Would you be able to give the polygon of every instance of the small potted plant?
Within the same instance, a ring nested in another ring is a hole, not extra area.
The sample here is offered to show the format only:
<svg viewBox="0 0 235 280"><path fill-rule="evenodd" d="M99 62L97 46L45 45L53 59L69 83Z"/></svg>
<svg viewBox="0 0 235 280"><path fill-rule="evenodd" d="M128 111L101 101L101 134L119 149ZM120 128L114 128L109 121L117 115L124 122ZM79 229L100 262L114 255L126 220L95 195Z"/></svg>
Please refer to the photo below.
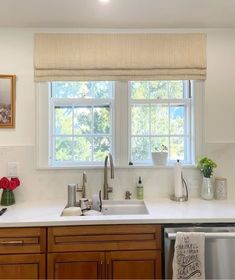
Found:
<svg viewBox="0 0 235 280"><path fill-rule="evenodd" d="M197 161L197 168L202 172L203 176L202 186L201 191L201 197L208 200L213 199L214 193L213 183L212 182L211 177L213 173L213 169L217 167L217 164L212 160L206 157L204 157Z"/></svg>
<svg viewBox="0 0 235 280"><path fill-rule="evenodd" d="M152 161L154 165L166 165L167 161L168 153L168 149L166 145L162 144L160 145L156 147L155 146L155 151L152 152Z"/></svg>

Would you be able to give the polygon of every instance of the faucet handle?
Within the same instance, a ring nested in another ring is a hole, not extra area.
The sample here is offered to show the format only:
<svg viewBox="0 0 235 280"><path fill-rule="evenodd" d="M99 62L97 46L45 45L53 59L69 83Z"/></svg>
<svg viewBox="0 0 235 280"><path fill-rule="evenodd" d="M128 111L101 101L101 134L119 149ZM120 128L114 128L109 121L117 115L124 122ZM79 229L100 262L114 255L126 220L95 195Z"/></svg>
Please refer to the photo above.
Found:
<svg viewBox="0 0 235 280"><path fill-rule="evenodd" d="M86 183L87 181L87 175L85 171L83 173L83 183Z"/></svg>
<svg viewBox="0 0 235 280"><path fill-rule="evenodd" d="M130 191L126 191L125 194L125 199L127 200L131 199L131 197L132 193Z"/></svg>
<svg viewBox="0 0 235 280"><path fill-rule="evenodd" d="M86 187L85 183L87 183L87 175L85 171L84 171L82 175L82 186L79 186L77 183L77 189L76 187L77 192L81 192L82 194L82 198L85 198L86 194Z"/></svg>

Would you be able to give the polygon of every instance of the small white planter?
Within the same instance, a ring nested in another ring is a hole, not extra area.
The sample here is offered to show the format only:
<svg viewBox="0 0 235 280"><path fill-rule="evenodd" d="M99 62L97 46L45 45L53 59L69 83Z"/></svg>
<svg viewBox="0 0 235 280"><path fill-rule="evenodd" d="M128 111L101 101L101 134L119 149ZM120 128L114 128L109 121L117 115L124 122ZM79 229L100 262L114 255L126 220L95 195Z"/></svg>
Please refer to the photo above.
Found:
<svg viewBox="0 0 235 280"><path fill-rule="evenodd" d="M168 152L152 152L152 161L154 165L163 165L163 166L167 164L167 162Z"/></svg>

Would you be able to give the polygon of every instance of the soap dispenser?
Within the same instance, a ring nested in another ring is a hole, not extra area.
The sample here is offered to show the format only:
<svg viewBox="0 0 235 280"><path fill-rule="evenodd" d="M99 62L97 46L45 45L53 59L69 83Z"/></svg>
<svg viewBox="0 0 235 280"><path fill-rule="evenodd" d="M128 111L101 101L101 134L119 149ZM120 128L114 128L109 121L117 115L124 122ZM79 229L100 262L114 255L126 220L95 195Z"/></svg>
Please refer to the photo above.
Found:
<svg viewBox="0 0 235 280"><path fill-rule="evenodd" d="M144 188L143 186L141 177L139 177L139 179L137 183L136 189L137 199L142 200L144 199Z"/></svg>

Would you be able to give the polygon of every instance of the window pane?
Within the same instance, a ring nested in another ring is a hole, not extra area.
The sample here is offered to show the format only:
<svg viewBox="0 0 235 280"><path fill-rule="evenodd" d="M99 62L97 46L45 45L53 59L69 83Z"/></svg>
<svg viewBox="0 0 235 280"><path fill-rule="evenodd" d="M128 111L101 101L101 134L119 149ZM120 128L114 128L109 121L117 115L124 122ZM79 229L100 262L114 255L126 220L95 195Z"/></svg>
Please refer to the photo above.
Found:
<svg viewBox="0 0 235 280"><path fill-rule="evenodd" d="M58 98L81 98L85 99L96 98L112 98L112 83L111 81L91 82L93 81L77 82L60 82L56 81L58 82L52 82L52 87L53 97Z"/></svg>
<svg viewBox="0 0 235 280"><path fill-rule="evenodd" d="M131 111L131 121L132 119L131 127L132 127L131 131L132 135L144 135L149 134L149 115L150 107L148 106L143 105L139 106L138 105L136 106L132 106Z"/></svg>
<svg viewBox="0 0 235 280"><path fill-rule="evenodd" d="M81 135L82 134L90 134L92 131L92 108L90 107L76 107L74 110L74 131L75 135L77 134Z"/></svg>
<svg viewBox="0 0 235 280"><path fill-rule="evenodd" d="M168 86L169 82L167 81L151 81L150 84L150 98L159 99L163 99L168 98Z"/></svg>
<svg viewBox="0 0 235 280"><path fill-rule="evenodd" d="M158 149L162 147L162 145L166 146L168 149L169 144L168 142L168 138L166 137L151 137L151 151L158 151Z"/></svg>
<svg viewBox="0 0 235 280"><path fill-rule="evenodd" d="M112 120L114 97L114 82L110 81L86 81L82 82L72 81L58 81L50 83L52 91L50 105L53 109L52 128L53 144L52 148L53 156L53 160L58 161L65 161L78 162L91 163L104 160L106 154L112 151Z"/></svg>
<svg viewBox="0 0 235 280"><path fill-rule="evenodd" d="M72 152L72 137L56 137L55 150L55 160L58 161L70 161L73 159Z"/></svg>
<svg viewBox="0 0 235 280"><path fill-rule="evenodd" d="M94 160L97 161L104 161L106 155L110 152L111 152L111 141L110 137L94 137Z"/></svg>
<svg viewBox="0 0 235 280"><path fill-rule="evenodd" d="M94 97L97 98L112 98L112 87L113 83L111 82L105 81L103 82L95 82L94 85L93 89L94 93Z"/></svg>
<svg viewBox="0 0 235 280"><path fill-rule="evenodd" d="M91 94L91 88L92 84L88 82L53 82L52 85L53 97L58 98L78 98L89 97Z"/></svg>
<svg viewBox="0 0 235 280"><path fill-rule="evenodd" d="M68 107L64 106L62 107L56 106L55 109L55 133L58 134L72 134L72 107Z"/></svg>
<svg viewBox="0 0 235 280"><path fill-rule="evenodd" d="M148 86L148 82L130 82L131 92L131 98L134 99L145 99L149 97Z"/></svg>
<svg viewBox="0 0 235 280"><path fill-rule="evenodd" d="M170 140L170 158L171 160L175 160L179 159L180 160L184 160L184 138L182 137L171 137Z"/></svg>
<svg viewBox="0 0 235 280"><path fill-rule="evenodd" d="M158 149L162 145L167 146L169 153L169 160L182 159L186 162L190 162L191 158L191 142L184 140L189 136L191 136L190 123L191 98L189 98L189 82L181 80L173 80L171 81L134 81L129 83L131 92L130 106L131 122L130 127L131 141L131 160L135 161L140 161L149 160L149 151L154 151L156 146Z"/></svg>
<svg viewBox="0 0 235 280"><path fill-rule="evenodd" d="M183 81L173 81L169 82L169 98L176 99L182 98L184 97L183 86Z"/></svg>
<svg viewBox="0 0 235 280"><path fill-rule="evenodd" d="M74 143L74 160L83 161L91 161L92 159L92 138L88 137L76 137Z"/></svg>
<svg viewBox="0 0 235 280"><path fill-rule="evenodd" d="M156 135L165 135L169 134L169 111L168 106L157 106L153 105L152 107L151 105L151 134Z"/></svg>
<svg viewBox="0 0 235 280"><path fill-rule="evenodd" d="M102 134L106 133L106 134L110 133L110 107L108 106L97 107L99 106L95 107L94 108L94 133L97 134Z"/></svg>
<svg viewBox="0 0 235 280"><path fill-rule="evenodd" d="M149 155L150 149L150 144L149 137L132 137L131 148L132 160L135 161L141 161L148 160L150 157L150 153Z"/></svg>
<svg viewBox="0 0 235 280"><path fill-rule="evenodd" d="M170 133L173 134L184 134L184 123L185 109L183 105L181 106L170 106Z"/></svg>

